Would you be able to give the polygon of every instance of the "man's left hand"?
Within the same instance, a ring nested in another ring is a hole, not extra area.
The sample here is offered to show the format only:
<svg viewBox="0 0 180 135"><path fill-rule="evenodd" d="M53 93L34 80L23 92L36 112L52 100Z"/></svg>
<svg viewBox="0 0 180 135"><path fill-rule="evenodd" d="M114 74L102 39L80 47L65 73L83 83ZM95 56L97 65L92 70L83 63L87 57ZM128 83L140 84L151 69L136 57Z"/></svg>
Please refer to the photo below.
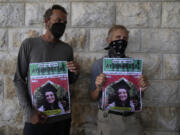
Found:
<svg viewBox="0 0 180 135"><path fill-rule="evenodd" d="M143 76L140 76L139 80L140 82L140 86L143 93L147 88L148 88L149 84L148 80Z"/></svg>
<svg viewBox="0 0 180 135"><path fill-rule="evenodd" d="M67 66L69 71L75 73L77 76L79 74L80 68L79 64L77 62L73 61L69 61L68 63L67 61Z"/></svg>

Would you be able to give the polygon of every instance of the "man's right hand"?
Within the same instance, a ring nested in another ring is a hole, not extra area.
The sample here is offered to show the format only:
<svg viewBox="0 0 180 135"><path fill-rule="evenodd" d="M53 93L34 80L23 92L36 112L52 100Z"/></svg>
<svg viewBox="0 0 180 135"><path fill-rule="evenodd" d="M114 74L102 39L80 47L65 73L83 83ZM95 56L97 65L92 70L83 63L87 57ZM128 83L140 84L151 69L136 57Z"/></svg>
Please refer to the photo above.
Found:
<svg viewBox="0 0 180 135"><path fill-rule="evenodd" d="M41 112L37 110L35 110L35 111L31 118L31 123L34 124L40 123L41 124L45 123L48 117L47 116L47 115L42 112Z"/></svg>
<svg viewBox="0 0 180 135"><path fill-rule="evenodd" d="M96 89L92 91L91 92L91 97L93 100L97 100L101 91L106 79L106 78L105 74L102 73L98 76L97 76L95 81Z"/></svg>
<svg viewBox="0 0 180 135"><path fill-rule="evenodd" d="M106 78L105 74L103 73L100 74L100 75L96 77L96 81L95 82L96 88L101 89L105 82Z"/></svg>

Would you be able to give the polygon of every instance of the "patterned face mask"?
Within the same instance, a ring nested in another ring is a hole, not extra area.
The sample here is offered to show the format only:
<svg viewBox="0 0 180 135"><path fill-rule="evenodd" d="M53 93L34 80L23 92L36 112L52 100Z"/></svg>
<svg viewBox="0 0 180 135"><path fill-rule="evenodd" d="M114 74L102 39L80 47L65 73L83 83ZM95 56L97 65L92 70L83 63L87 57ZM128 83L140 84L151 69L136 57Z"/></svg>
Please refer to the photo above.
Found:
<svg viewBox="0 0 180 135"><path fill-rule="evenodd" d="M124 58L125 56L125 50L127 46L127 41L123 39L121 40L116 40L111 42L108 47L105 48L105 50L108 50L108 54L110 58Z"/></svg>

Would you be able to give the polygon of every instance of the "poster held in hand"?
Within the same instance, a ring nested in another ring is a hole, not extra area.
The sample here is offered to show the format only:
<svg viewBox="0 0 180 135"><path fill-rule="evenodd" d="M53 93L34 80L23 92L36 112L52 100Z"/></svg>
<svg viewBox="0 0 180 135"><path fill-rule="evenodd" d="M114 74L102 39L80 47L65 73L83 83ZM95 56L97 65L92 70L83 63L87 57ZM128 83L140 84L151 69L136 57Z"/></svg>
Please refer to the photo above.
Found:
<svg viewBox="0 0 180 135"><path fill-rule="evenodd" d="M31 94L32 102L35 108L40 111L45 113L48 117L67 114L71 112L70 103L69 80L68 82L68 71L66 63L68 63L65 61L54 61L52 62L31 63L30 66L30 80Z"/></svg>
<svg viewBox="0 0 180 135"><path fill-rule="evenodd" d="M126 58L104 58L103 63L103 72L106 76L106 81L103 87L102 94L102 104L101 108L104 110L118 112L130 112L141 111L142 109L142 103L141 90L140 85L139 78L142 74L142 64L143 64L142 60L138 59Z"/></svg>

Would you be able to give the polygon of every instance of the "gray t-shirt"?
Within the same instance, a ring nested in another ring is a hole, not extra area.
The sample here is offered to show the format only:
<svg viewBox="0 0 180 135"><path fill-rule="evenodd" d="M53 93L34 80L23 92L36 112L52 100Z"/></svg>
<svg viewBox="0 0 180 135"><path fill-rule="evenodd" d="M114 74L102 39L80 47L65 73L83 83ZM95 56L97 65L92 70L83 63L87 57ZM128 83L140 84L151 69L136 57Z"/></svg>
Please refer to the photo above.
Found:
<svg viewBox="0 0 180 135"><path fill-rule="evenodd" d="M32 106L31 94L30 89L30 79L29 64L32 63L58 61L69 61L73 60L73 52L72 47L71 47L67 44L61 41L54 43L44 41L41 37L36 37L38 38L29 38L23 41L19 51L17 62L17 66L14 78L14 82L16 90L16 93L18 97L20 105L23 111L24 117L25 122L30 122L30 118L34 112L34 110ZM62 120L60 119L65 119L70 118L70 114L63 116L57 118L55 117L48 119L48 122L52 122ZM73 77L74 81L77 78L72 72L69 77L71 80Z"/></svg>

